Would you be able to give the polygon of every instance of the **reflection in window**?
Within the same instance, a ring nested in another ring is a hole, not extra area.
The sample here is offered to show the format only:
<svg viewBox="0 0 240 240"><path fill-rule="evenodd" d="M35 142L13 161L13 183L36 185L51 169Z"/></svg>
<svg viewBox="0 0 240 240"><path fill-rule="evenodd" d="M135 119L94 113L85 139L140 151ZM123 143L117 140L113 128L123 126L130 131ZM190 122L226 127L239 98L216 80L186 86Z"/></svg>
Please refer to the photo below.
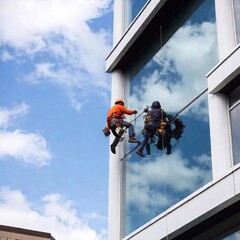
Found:
<svg viewBox="0 0 240 240"><path fill-rule="evenodd" d="M135 17L136 17L143 7L148 0L125 0L125 9L124 13L125 17L125 29L127 29Z"/></svg>
<svg viewBox="0 0 240 240"><path fill-rule="evenodd" d="M234 3L235 22L236 28L237 37L237 41L239 44L240 40L240 0L235 0L233 1Z"/></svg>
<svg viewBox="0 0 240 240"><path fill-rule="evenodd" d="M205 226L204 230L200 230L196 236L193 230L192 232L192 236L186 239L197 240L203 240L207 239L216 240L239 240L240 238L240 229L239 220L240 214L238 210L239 208L239 202L234 206L232 205L228 210L224 209L225 213L227 212L227 214L221 214L221 213L214 218L216 220L209 219L207 220L208 222ZM184 236L188 236L187 232Z"/></svg>
<svg viewBox="0 0 240 240"><path fill-rule="evenodd" d="M206 93L194 101L185 111L183 111L179 116L186 126L184 133L180 141L172 140L173 151L170 155L166 155L167 152L158 150L155 145L155 139L152 139L150 150L151 154L142 159L134 152L124 159L123 196L123 236L125 236L149 221L193 192L208 182L212 179L210 145L208 110L208 97ZM151 106L152 102L156 100L160 101L162 108L173 115L177 113L194 99L207 88L206 73L218 62L216 28L214 6L214 0L206 0L200 6L187 20L170 39L140 71L131 79L129 88L128 105L129 109L137 109L140 114L146 106ZM137 138L142 140L141 132L144 124L144 119L140 117L135 123L135 129L138 134ZM126 144L126 154L133 145Z"/></svg>
<svg viewBox="0 0 240 240"><path fill-rule="evenodd" d="M223 240L239 240L240 238L240 231L239 231L237 232L236 232L222 239Z"/></svg>
<svg viewBox="0 0 240 240"><path fill-rule="evenodd" d="M230 110L229 110L231 125L232 144L233 158L234 164L236 164L240 162L240 151L239 147L240 143L240 126L239 122L240 116L240 87L239 85L236 89L229 94L229 100Z"/></svg>
<svg viewBox="0 0 240 240"><path fill-rule="evenodd" d="M220 226L219 231L221 228L222 232L214 238L212 239L217 240L239 240L240 238L240 232L239 217L237 213L236 215L231 217L231 221L229 218L229 221L225 221L224 223L221 223L225 225L223 226L222 224L221 227ZM230 223L230 227L229 225Z"/></svg>

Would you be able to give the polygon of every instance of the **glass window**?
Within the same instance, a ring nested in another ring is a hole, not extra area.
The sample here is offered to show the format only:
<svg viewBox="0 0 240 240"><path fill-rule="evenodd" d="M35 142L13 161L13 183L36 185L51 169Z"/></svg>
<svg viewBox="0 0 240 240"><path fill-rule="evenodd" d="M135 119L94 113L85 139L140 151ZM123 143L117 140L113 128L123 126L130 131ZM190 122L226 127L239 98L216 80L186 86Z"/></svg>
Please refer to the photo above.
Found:
<svg viewBox="0 0 240 240"><path fill-rule="evenodd" d="M207 219L205 222L201 222L199 226L199 228L191 229L191 228L181 235L180 239L203 240L203 239L220 240L239 240L240 238L240 230L239 219L240 215L237 209L239 209L239 202L237 202L230 206L230 207L219 212L212 218Z"/></svg>
<svg viewBox="0 0 240 240"><path fill-rule="evenodd" d="M149 0L125 0L125 9L124 13L125 17L125 30L127 29L135 17L136 17L143 7L148 1Z"/></svg>
<svg viewBox="0 0 240 240"><path fill-rule="evenodd" d="M229 111L230 117L231 126L232 146L233 156L233 160L234 164L236 164L240 162L240 151L239 147L240 145L240 126L239 122L240 116L240 86L237 87L237 88L232 91L229 95L229 103L230 107Z"/></svg>
<svg viewBox="0 0 240 240"><path fill-rule="evenodd" d="M240 230L236 232L229 235L229 236L222 238L222 240L239 240L240 238Z"/></svg>
<svg viewBox="0 0 240 240"><path fill-rule="evenodd" d="M171 138L172 153L168 155L165 150L157 149L157 137L152 138L149 143L150 155L144 148L144 158L140 157L134 151L123 160L124 167L123 182L123 199L122 216L123 236L127 235L149 221L193 192L208 182L212 179L208 107L207 85L206 74L218 61L216 28L214 4L214 0L206 0L199 6L169 40L144 66L130 81L127 99L127 104L130 109L137 109L140 115L146 106L151 106L153 101L159 101L163 109L183 121L186 126L180 139ZM143 113L137 120L133 121L138 139L143 140L141 133L144 126ZM125 154L133 148L132 144L126 143ZM175 123L171 122L172 129L176 128Z"/></svg>
<svg viewBox="0 0 240 240"><path fill-rule="evenodd" d="M240 41L240 0L235 0L233 1L234 5L235 20L236 28L237 38L238 44Z"/></svg>

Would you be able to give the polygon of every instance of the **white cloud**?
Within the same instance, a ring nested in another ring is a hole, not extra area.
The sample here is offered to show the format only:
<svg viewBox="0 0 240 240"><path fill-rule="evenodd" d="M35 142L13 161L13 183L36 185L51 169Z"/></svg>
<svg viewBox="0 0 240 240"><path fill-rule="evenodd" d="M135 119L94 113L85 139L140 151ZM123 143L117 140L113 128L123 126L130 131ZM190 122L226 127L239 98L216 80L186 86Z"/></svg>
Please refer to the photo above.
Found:
<svg viewBox="0 0 240 240"><path fill-rule="evenodd" d="M6 62L14 59L13 55L9 53L11 52L5 50L1 53L0 58L3 62Z"/></svg>
<svg viewBox="0 0 240 240"><path fill-rule="evenodd" d="M203 155L197 156L194 157L196 161L197 162L201 164L203 168L209 168L207 169L211 168L211 162L212 164L210 156L206 154L201 154Z"/></svg>
<svg viewBox="0 0 240 240"><path fill-rule="evenodd" d="M201 24L188 24L179 29L171 39L153 59L152 63L151 63L146 66L146 70L154 64L158 64L159 68L155 67L153 71L141 77L141 81L135 88L130 100L132 106L138 106L139 111L143 111L143 106L149 105L153 101L157 100L161 101L162 106L166 111L177 112L183 108L199 94L207 88L207 84L206 75L210 69L216 62L218 58L217 53L216 23L205 22ZM200 117L206 121L207 107L207 102L203 103L201 97L200 101L195 102L194 109L192 109L191 114ZM185 110L182 114L186 114ZM188 108L189 110L193 105Z"/></svg>
<svg viewBox="0 0 240 240"><path fill-rule="evenodd" d="M45 0L41 1L31 0L22 0L16 1L12 0L6 1L0 0L0 46L10 46L18 56L30 57L35 67L31 72L25 73L25 76L20 76L19 79L27 80L34 84L39 83L43 80L61 86L67 94L73 106L79 111L85 102L85 96L81 98L82 92L88 93L87 98L91 94L95 94L99 92L99 96L108 96L110 89L110 80L105 72L105 58L111 47L109 43L110 33L106 30L99 28L97 31L90 28L89 23L95 19L99 18L111 10L111 0ZM33 57L38 55L47 56L48 62Z"/></svg>
<svg viewBox="0 0 240 240"><path fill-rule="evenodd" d="M52 158L51 154L48 149L47 143L45 139L42 135L35 133L30 133L24 132L20 130L16 130L14 131L0 131L0 159L7 157L11 157L16 159L27 164L30 164L38 166L42 166L48 164Z"/></svg>
<svg viewBox="0 0 240 240"><path fill-rule="evenodd" d="M27 198L18 190L13 190L7 187L0 187L0 202L1 224L34 230L48 232L56 239L61 240L102 240L106 239L106 232L104 231L98 234L86 223L77 215L77 212L72 202L63 198L58 194L48 195L43 197L41 205L29 202Z"/></svg>
<svg viewBox="0 0 240 240"><path fill-rule="evenodd" d="M108 219L104 216L100 215L95 212L90 212L92 213L87 213L85 216L86 221L91 220L104 220Z"/></svg>
<svg viewBox="0 0 240 240"><path fill-rule="evenodd" d="M16 129L17 130L11 131L8 129L10 126L14 126L14 121L19 117L24 115L29 111L30 107L27 104L23 103L16 106L11 109L4 108L0 108L0 160L9 157L13 158L24 163L39 166L43 166L50 163L52 156L51 152L49 151L47 142L41 134L37 133L31 133Z"/></svg>
<svg viewBox="0 0 240 240"><path fill-rule="evenodd" d="M183 157L181 151L176 151L164 158L164 155L154 158L151 155L151 162L149 158L142 162L131 163L127 168L127 177L128 181L127 184L128 204L133 204L138 208L139 212L147 214L147 213L157 208L158 212L160 208L168 207L179 200L175 198L182 194L190 193L211 180L210 156L205 154L200 156L195 156L193 160L198 162L198 164L191 165L191 160L187 159Z"/></svg>
<svg viewBox="0 0 240 240"><path fill-rule="evenodd" d="M30 0L22 0L16 1L12 0L6 1L0 0L0 21L1 43L5 44L6 43L11 46L29 51L38 51L46 47L46 42L45 37L47 37L51 34L58 33L64 33L69 39L74 38L74 33L82 33L82 37L88 30L86 22L92 19L100 17L104 12L108 10L109 0L103 0L99 1L93 0L85 1L67 0L69 1L61 0L46 0L42 1Z"/></svg>
<svg viewBox="0 0 240 240"><path fill-rule="evenodd" d="M19 105L18 105L11 109L4 108L0 108L0 128L6 128L10 126L16 118L22 115L25 115L29 110L29 106L27 104L23 103Z"/></svg>

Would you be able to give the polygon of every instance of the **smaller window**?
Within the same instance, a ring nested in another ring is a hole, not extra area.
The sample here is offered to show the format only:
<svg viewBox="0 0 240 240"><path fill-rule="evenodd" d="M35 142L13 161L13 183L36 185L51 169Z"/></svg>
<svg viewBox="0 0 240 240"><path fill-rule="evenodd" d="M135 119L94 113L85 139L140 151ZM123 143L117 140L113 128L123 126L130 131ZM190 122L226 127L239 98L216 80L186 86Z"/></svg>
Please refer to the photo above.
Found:
<svg viewBox="0 0 240 240"><path fill-rule="evenodd" d="M240 86L236 87L229 95L229 102L230 108L234 106L240 99Z"/></svg>
<svg viewBox="0 0 240 240"><path fill-rule="evenodd" d="M240 0L235 0L233 1L234 5L234 9L235 21L236 28L237 40L238 44L240 41Z"/></svg>
<svg viewBox="0 0 240 240"><path fill-rule="evenodd" d="M134 19L137 16L144 6L148 1L149 0L125 0L125 11L124 9L125 15L125 30L127 29Z"/></svg>
<svg viewBox="0 0 240 240"><path fill-rule="evenodd" d="M228 94L229 102L229 112L231 128L232 146L233 155L233 159L234 165L240 163L240 147L239 149L240 143L240 121L239 123L240 115L240 85L233 90L233 91Z"/></svg>

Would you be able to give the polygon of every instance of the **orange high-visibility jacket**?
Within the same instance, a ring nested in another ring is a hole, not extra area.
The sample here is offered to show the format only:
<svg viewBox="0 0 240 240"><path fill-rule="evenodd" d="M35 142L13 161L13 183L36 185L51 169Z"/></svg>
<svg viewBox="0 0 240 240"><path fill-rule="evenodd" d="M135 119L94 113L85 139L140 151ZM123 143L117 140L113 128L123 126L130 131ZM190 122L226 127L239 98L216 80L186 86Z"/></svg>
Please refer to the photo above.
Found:
<svg viewBox="0 0 240 240"><path fill-rule="evenodd" d="M132 110L128 110L126 107L119 104L117 104L113 106L109 111L107 117L108 121L111 117L115 116L114 117L118 118L122 118L124 114L126 114L130 115L134 114L134 111Z"/></svg>

